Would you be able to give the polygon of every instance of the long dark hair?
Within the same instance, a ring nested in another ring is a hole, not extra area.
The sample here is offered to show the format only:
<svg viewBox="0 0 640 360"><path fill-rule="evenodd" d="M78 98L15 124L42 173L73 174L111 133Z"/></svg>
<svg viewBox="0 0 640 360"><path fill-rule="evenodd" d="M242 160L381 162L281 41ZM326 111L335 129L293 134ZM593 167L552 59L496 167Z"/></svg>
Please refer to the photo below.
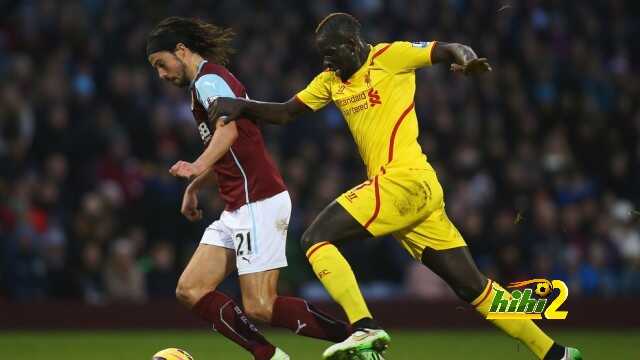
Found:
<svg viewBox="0 0 640 360"><path fill-rule="evenodd" d="M195 18L186 18L173 16L162 20L149 34L147 38L147 54L162 50L173 51L177 43L181 42L192 51L197 53L208 60L221 65L227 65L229 62L230 55L234 53L231 43L235 33L229 28L220 27Z"/></svg>

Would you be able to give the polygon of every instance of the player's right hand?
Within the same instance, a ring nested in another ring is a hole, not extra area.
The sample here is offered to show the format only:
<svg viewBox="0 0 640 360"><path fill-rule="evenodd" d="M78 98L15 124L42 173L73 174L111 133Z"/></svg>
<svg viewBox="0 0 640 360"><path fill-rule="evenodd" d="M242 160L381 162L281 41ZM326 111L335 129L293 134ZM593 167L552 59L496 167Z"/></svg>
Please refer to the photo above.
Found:
<svg viewBox="0 0 640 360"><path fill-rule="evenodd" d="M244 109L244 102L242 99L227 97L217 97L210 104L208 110L208 118L210 123L215 125L219 117L224 116L223 120L225 125L232 121L238 118L241 114Z"/></svg>
<svg viewBox="0 0 640 360"><path fill-rule="evenodd" d="M454 63L451 64L450 69L453 72L459 72L465 75L471 75L480 74L486 72L491 72L492 68L489 63L487 58L477 58L473 59L462 65Z"/></svg>
<svg viewBox="0 0 640 360"><path fill-rule="evenodd" d="M184 192L181 209L181 213L190 221L193 222L198 221L202 219L202 210L198 208L198 200L196 191L191 191L189 188Z"/></svg>

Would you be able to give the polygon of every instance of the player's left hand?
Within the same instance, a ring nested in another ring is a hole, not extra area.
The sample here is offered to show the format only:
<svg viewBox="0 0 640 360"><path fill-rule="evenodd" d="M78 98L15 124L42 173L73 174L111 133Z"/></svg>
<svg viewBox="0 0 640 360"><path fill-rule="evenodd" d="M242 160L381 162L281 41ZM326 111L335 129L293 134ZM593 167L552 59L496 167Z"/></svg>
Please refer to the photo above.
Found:
<svg viewBox="0 0 640 360"><path fill-rule="evenodd" d="M472 75L479 74L492 71L492 67L488 62L488 58L477 58L467 62L467 63L462 65L455 63L451 63L450 70L454 72L460 72L466 75Z"/></svg>
<svg viewBox="0 0 640 360"><path fill-rule="evenodd" d="M178 161L171 167L169 171L171 175L187 179L191 179L199 175L201 173L194 164L189 162L183 161Z"/></svg>
<svg viewBox="0 0 640 360"><path fill-rule="evenodd" d="M208 118L210 123L216 124L221 117L224 125L236 119L240 116L244 109L245 102L241 99L228 97L217 97L210 103L208 110Z"/></svg>

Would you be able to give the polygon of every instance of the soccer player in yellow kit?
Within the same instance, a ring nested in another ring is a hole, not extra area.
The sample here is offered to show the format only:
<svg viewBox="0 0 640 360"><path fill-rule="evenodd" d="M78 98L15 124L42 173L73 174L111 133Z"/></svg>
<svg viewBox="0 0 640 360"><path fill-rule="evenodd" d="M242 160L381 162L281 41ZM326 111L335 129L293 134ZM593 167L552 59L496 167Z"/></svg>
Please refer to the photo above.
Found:
<svg viewBox="0 0 640 360"><path fill-rule="evenodd" d="M472 48L460 44L437 42L397 42L369 45L360 36L360 24L353 16L343 13L335 13L326 17L317 27L315 40L326 70L318 75L307 87L285 103L268 103L236 98L217 98L209 109L210 120L228 114L228 120L243 116L278 124L287 123L306 111L317 111L333 101L345 118L367 169L368 180L341 195L321 212L304 234L301 243L314 272L330 294L342 306L355 330L349 338L328 348L323 355L327 359L346 359L359 349L370 348L382 352L390 341L389 335L376 324L362 296L351 268L334 244L348 240L393 235L414 259L422 262L445 280L460 298L470 303L484 316L488 313L494 292L504 289L478 270L461 235L446 215L442 188L418 141L418 123L414 106L415 70L439 63L449 63L451 70L469 75L492 71L487 59L477 57ZM500 320L489 320L505 332L525 344L540 360L582 359L578 350L557 344L530 320Z"/></svg>

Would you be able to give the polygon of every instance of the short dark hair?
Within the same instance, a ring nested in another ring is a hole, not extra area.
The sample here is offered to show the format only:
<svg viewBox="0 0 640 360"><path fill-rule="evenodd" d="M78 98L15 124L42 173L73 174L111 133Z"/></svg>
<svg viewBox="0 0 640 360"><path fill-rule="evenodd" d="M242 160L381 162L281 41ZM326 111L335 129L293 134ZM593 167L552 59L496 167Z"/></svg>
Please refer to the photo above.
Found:
<svg viewBox="0 0 640 360"><path fill-rule="evenodd" d="M316 34L323 32L340 32L344 33L349 34L359 35L361 26L360 22L353 16L347 13L339 12L328 14L320 23L319 23L315 31Z"/></svg>
<svg viewBox="0 0 640 360"><path fill-rule="evenodd" d="M235 51L231 46L231 42L235 33L229 28L225 28L217 26L195 18L186 18L173 16L162 20L149 34L147 38L147 56L154 52L161 51L174 51L177 43L182 43L192 51L213 62L223 65L228 64L230 55Z"/></svg>

